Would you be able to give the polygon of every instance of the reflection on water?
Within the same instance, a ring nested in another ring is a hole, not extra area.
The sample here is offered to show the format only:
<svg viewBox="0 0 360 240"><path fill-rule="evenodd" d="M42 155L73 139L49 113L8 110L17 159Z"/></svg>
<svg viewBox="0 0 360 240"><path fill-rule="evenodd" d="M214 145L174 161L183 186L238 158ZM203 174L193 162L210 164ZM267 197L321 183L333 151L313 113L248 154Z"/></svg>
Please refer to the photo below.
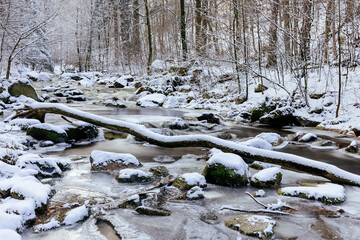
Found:
<svg viewBox="0 0 360 240"><path fill-rule="evenodd" d="M120 240L122 239L120 235L114 230L114 226L109 221L101 219L97 219L96 224L97 225L100 232L103 235L109 240Z"/></svg>

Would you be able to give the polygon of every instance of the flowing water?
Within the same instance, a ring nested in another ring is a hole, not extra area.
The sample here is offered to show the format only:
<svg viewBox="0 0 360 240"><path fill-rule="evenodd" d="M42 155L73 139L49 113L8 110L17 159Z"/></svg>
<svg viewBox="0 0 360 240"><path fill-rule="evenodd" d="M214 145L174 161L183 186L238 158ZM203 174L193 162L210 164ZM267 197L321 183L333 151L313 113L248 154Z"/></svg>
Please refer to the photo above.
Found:
<svg viewBox="0 0 360 240"><path fill-rule="evenodd" d="M39 240L54 239L78 240L85 239L106 239L110 240L125 239L232 239L253 239L238 233L224 226L223 221L228 217L239 215L240 213L221 209L223 205L244 209L255 210L261 207L245 194L246 191L253 192L258 190L249 186L238 188L223 187L218 185L208 184L205 193L205 199L196 201L186 201L180 200L167 202L164 207L172 211L171 216L163 217L138 215L129 209L115 209L95 213L84 223L52 230L35 234L29 230L23 233L23 239ZM50 203L63 203L82 200L91 200L98 203L115 201L121 197L130 196L142 189L150 188L152 183L144 184L133 184L119 183L114 179L114 174L94 172L90 171L89 155L93 149L100 150L133 154L144 164L140 169L146 171L152 166L165 165L174 176L189 172L202 172L207 160L200 157L207 150L199 148L181 148L171 149L159 147L145 143L140 143L128 138L121 138L112 140L106 140L50 153L69 159L72 167L55 186L56 193ZM344 204L336 206L328 206L317 202L295 198L281 196L282 200L297 209L292 215L283 216L277 215L271 215L277 222L275 229L275 239L359 239L360 235L359 221L360 210L359 206L360 188L345 186L347 198ZM143 109L137 108L117 109L88 105L79 105L73 104L74 107L97 114L117 119L138 122L149 122L161 126L160 122L172 121L177 117L182 116L183 112L160 109ZM321 150L312 148L307 145L289 145L279 151L296 154L313 159L330 163L355 173L360 174L359 160L336 150ZM277 130L265 128L243 127L234 125L226 130L236 134L238 138L245 138L252 137L264 131L277 132L283 136L289 134L291 130ZM326 179L283 169L283 185L292 185L304 182L318 182ZM277 199L276 189L268 189L266 193L266 197L258 199L265 204L276 203ZM200 220L201 215L210 212L215 213L219 219L215 224L209 224ZM325 208L332 211L345 210L338 218L331 218L319 213L318 209ZM174 158L175 162L161 163L154 161L154 157L164 155ZM61 119L51 114L46 121L59 123Z"/></svg>

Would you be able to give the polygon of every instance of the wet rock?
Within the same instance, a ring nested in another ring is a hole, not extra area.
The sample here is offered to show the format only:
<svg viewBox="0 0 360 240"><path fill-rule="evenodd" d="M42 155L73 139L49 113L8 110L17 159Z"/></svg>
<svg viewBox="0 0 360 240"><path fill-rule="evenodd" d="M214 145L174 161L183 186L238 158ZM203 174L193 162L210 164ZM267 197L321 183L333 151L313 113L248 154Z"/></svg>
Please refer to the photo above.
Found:
<svg viewBox="0 0 360 240"><path fill-rule="evenodd" d="M67 125L63 127L67 134L68 138L69 141L73 141L86 140L92 139L97 137L99 132L98 128L95 125L87 123L81 123L77 126Z"/></svg>
<svg viewBox="0 0 360 240"><path fill-rule="evenodd" d="M187 193L186 191L186 199L189 200L197 200L205 198L204 192L201 190L203 189L198 186L194 186L196 187L192 187Z"/></svg>
<svg viewBox="0 0 360 240"><path fill-rule="evenodd" d="M169 216L171 215L171 211L159 208L155 208L144 206L140 206L136 208L135 211L140 214L154 216Z"/></svg>
<svg viewBox="0 0 360 240"><path fill-rule="evenodd" d="M282 178L281 168L273 167L272 168L268 168L260 171L252 176L252 177L250 182L251 186L258 188L268 188L280 186Z"/></svg>
<svg viewBox="0 0 360 240"><path fill-rule="evenodd" d="M217 136L218 138L226 140L229 140L233 138L232 134L230 132L224 131L226 132L219 133Z"/></svg>
<svg viewBox="0 0 360 240"><path fill-rule="evenodd" d="M238 216L229 218L225 220L225 225L230 228L234 230L238 231L243 234L250 236L257 237L261 239L267 238L271 237L274 233L272 228L276 225L275 221L270 218L272 217L257 215L240 215Z"/></svg>
<svg viewBox="0 0 360 240"><path fill-rule="evenodd" d="M315 144L322 147L325 147L334 146L334 142L329 140L322 140L324 141L320 141Z"/></svg>
<svg viewBox="0 0 360 240"><path fill-rule="evenodd" d="M150 171L154 176L161 177L165 177L169 175L169 170L164 166L155 166L157 167L153 167L149 169L149 173Z"/></svg>
<svg viewBox="0 0 360 240"><path fill-rule="evenodd" d="M51 103L58 103L61 101L58 99L54 98L50 98L49 101Z"/></svg>
<svg viewBox="0 0 360 240"><path fill-rule="evenodd" d="M150 182L151 180L151 178L144 172L140 170L132 169L123 169L121 170L120 170L116 177L117 181L120 182L129 183L140 182Z"/></svg>
<svg viewBox="0 0 360 240"><path fill-rule="evenodd" d="M351 153L358 153L359 150L358 145L356 141L352 141L350 145L344 149L346 150L344 151Z"/></svg>
<svg viewBox="0 0 360 240"><path fill-rule="evenodd" d="M222 153L217 153L212 156L208 161L202 174L205 176L207 182L226 186L231 186L236 187L246 185L248 182L248 177L251 176L247 165L240 156L230 153L224 153L220 152Z"/></svg>
<svg viewBox="0 0 360 240"><path fill-rule="evenodd" d="M216 114L212 113L205 113L200 116L196 118L200 121L206 120L208 122L206 123L220 124L220 118L214 115Z"/></svg>
<svg viewBox="0 0 360 240"><path fill-rule="evenodd" d="M297 197L314 200L329 204L337 204L341 203L345 201L345 190L343 186L336 184L330 183L318 184L314 184L302 183L302 186L286 187L278 189L278 194L284 195L286 196Z"/></svg>
<svg viewBox="0 0 360 240"><path fill-rule="evenodd" d="M260 84L256 87L255 88L254 90L255 92L256 93L265 91L269 88L264 85Z"/></svg>
<svg viewBox="0 0 360 240"><path fill-rule="evenodd" d="M316 135L312 133L308 133L304 135L299 139L299 142L303 142L306 143L314 141L317 139L317 135Z"/></svg>
<svg viewBox="0 0 360 240"><path fill-rule="evenodd" d="M13 82L8 88L8 91L11 96L18 97L21 95L23 95L33 99L37 101L39 101L39 98L35 90L30 84L27 80L21 80Z"/></svg>
<svg viewBox="0 0 360 240"><path fill-rule="evenodd" d="M263 116L259 119L260 124L265 124L276 127L279 127L292 124L296 121L294 116L293 115L293 114L295 110L291 107L288 106L284 107L278 108L272 111L268 114Z"/></svg>
<svg viewBox="0 0 360 240"><path fill-rule="evenodd" d="M177 118L174 122L169 125L168 127L173 130L183 130L189 128L189 125L185 123L185 121L181 118Z"/></svg>
<svg viewBox="0 0 360 240"><path fill-rule="evenodd" d="M82 91L78 89L67 89L69 90L65 90L64 94L62 95L66 97L75 96L80 96L84 94L83 91Z"/></svg>
<svg viewBox="0 0 360 240"><path fill-rule="evenodd" d="M276 105L269 101L266 101L259 106L252 109L251 116L250 118L251 122L254 122L258 120L267 113L268 113L276 109Z"/></svg>
<svg viewBox="0 0 360 240"><path fill-rule="evenodd" d="M197 186L202 187L202 188L207 186L206 181L204 176L198 173L184 173L186 174L182 174L179 178L178 177L175 181L173 185L175 187L181 190L189 190L194 187Z"/></svg>
<svg viewBox="0 0 360 240"><path fill-rule="evenodd" d="M122 154L97 150L93 150L90 156L91 170L94 171L102 171L115 170L127 168L132 167L136 167L140 165L139 161L136 158L136 157L130 154Z"/></svg>
<svg viewBox="0 0 360 240"><path fill-rule="evenodd" d="M122 139L126 138L127 134L126 134L122 132L113 131L109 130L104 130L104 138L108 140L118 139Z"/></svg>
<svg viewBox="0 0 360 240"><path fill-rule="evenodd" d="M293 141L299 141L300 138L306 134L300 131L298 132L297 132L294 134L292 134L288 136L288 140Z"/></svg>
<svg viewBox="0 0 360 240"><path fill-rule="evenodd" d="M27 135L29 135L33 137L38 140L49 140L55 143L57 143L66 142L67 138L67 135L65 131L60 127L50 124L46 123L42 123L40 124L36 124L31 126L27 128Z"/></svg>
<svg viewBox="0 0 360 240"><path fill-rule="evenodd" d="M107 106L121 108L127 108L127 105L120 101L121 100L116 100L112 99L110 100L108 100L104 102L104 105Z"/></svg>
<svg viewBox="0 0 360 240"><path fill-rule="evenodd" d="M251 163L250 167L254 169L260 170L268 168L275 167L276 165L268 163L261 162L257 161L253 161L255 162Z"/></svg>
<svg viewBox="0 0 360 240"><path fill-rule="evenodd" d="M220 221L217 215L213 212L206 212L208 213L204 213L200 215L200 220L208 224L212 224L211 225L219 223Z"/></svg>

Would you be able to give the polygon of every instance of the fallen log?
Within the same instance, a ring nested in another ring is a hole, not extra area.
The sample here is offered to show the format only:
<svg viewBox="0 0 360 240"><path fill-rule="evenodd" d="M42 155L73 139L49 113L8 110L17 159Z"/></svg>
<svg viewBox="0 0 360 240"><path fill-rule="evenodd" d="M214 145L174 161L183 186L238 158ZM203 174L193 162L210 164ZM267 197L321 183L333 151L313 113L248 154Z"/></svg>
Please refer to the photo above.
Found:
<svg viewBox="0 0 360 240"><path fill-rule="evenodd" d="M239 155L249 162L254 160L281 165L281 166L292 169L305 172L326 178L335 183L360 186L360 176L341 169L333 165L290 154L260 149L254 148L230 141L220 139L212 136L202 135L163 136L152 131L141 125L124 121L111 119L71 108L61 104L45 103L41 103L33 102L26 105L23 109L17 110L17 114L9 118L26 117L44 117L46 113L58 114L87 122L109 129L128 133L136 137L155 145L171 148L178 147L197 147L218 148L225 152L230 152Z"/></svg>

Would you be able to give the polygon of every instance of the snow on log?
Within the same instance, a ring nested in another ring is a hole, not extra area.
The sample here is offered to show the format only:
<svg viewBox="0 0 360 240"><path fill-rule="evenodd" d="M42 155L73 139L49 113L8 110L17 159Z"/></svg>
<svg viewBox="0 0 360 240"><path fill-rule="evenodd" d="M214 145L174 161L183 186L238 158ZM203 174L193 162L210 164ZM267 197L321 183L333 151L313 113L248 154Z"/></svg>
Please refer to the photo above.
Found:
<svg viewBox="0 0 360 240"><path fill-rule="evenodd" d="M161 135L152 131L141 125L124 121L111 119L71 108L61 104L32 102L26 105L22 112L19 112L11 118L22 117L32 117L36 116L43 117L46 113L50 113L64 115L76 119L84 121L106 128L127 133L153 144L164 147L200 147L217 148L223 151L238 154L246 160L254 160L281 165L288 168L297 170L324 177L336 183L360 186L360 176L341 169L333 165L290 154L254 148L233 142L206 135L190 135L168 136Z"/></svg>

